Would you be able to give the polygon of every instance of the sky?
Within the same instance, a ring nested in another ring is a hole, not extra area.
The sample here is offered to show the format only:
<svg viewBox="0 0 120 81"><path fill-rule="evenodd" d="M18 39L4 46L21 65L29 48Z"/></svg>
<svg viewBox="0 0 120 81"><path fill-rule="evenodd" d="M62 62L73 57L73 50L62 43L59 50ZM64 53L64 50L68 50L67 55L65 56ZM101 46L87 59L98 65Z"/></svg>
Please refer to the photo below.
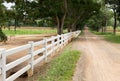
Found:
<svg viewBox="0 0 120 81"><path fill-rule="evenodd" d="M3 3L7 8L8 9L12 8L10 7L13 6L15 5L15 3L9 3L5 2ZM31 1L35 1L33 0L28 0Z"/></svg>
<svg viewBox="0 0 120 81"><path fill-rule="evenodd" d="M3 4L8 8L6 9L10 9L12 5L13 6L16 4L12 3L8 3L4 2Z"/></svg>

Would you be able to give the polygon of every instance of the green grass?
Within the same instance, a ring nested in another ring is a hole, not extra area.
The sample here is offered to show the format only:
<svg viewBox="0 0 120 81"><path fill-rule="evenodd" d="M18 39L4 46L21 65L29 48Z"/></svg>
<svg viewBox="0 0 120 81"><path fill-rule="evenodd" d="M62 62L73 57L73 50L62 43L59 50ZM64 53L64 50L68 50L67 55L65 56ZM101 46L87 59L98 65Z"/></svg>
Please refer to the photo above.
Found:
<svg viewBox="0 0 120 81"><path fill-rule="evenodd" d="M115 43L120 43L120 35L119 34L115 35L111 34L113 33L107 32L104 33L100 32L93 32L94 34L99 35L103 35L104 39L110 42Z"/></svg>
<svg viewBox="0 0 120 81"><path fill-rule="evenodd" d="M92 31L94 34L99 35L114 35L110 32L98 32Z"/></svg>
<svg viewBox="0 0 120 81"><path fill-rule="evenodd" d="M44 76L40 76L39 80L37 81L72 81L72 76L73 76L76 64L80 56L80 52L76 50L71 50L70 47L67 47L56 59L52 60L52 61L50 65L50 67L47 72Z"/></svg>
<svg viewBox="0 0 120 81"><path fill-rule="evenodd" d="M81 32L79 35L84 35L84 31L82 29Z"/></svg>
<svg viewBox="0 0 120 81"><path fill-rule="evenodd" d="M15 32L14 30L6 30L8 29L2 31L7 35L22 35L35 34L53 34L57 32L56 30L38 30L32 29L34 30L26 29L19 29Z"/></svg>
<svg viewBox="0 0 120 81"><path fill-rule="evenodd" d="M110 36L104 36L105 40L115 43L120 43L120 36L108 35Z"/></svg>

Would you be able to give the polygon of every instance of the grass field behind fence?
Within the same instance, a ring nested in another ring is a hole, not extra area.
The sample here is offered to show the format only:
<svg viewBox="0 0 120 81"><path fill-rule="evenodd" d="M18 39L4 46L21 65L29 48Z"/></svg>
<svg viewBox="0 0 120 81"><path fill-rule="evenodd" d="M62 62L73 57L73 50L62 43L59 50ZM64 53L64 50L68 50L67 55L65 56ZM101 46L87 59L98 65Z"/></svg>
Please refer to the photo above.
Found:
<svg viewBox="0 0 120 81"><path fill-rule="evenodd" d="M70 47L67 47L56 59L52 60L51 64L50 62L50 66L47 71L47 72L44 76L40 76L40 77L38 81L72 81L72 78L75 70L76 64L80 56L80 52L76 50L71 50Z"/></svg>
<svg viewBox="0 0 120 81"><path fill-rule="evenodd" d="M16 32L12 29L13 30L3 29L3 32L7 35L12 35L10 36L19 35L24 35L37 34L57 34L57 30L55 29L17 29ZM64 33L67 33L67 30L63 30Z"/></svg>
<svg viewBox="0 0 120 81"><path fill-rule="evenodd" d="M45 29L46 30L42 29L42 30L37 29L39 30L35 29L17 29L16 32L13 30L9 30L6 29L2 31L7 35L22 35L35 34L56 34L57 32L58 31L54 29L52 30L53 29L49 30Z"/></svg>

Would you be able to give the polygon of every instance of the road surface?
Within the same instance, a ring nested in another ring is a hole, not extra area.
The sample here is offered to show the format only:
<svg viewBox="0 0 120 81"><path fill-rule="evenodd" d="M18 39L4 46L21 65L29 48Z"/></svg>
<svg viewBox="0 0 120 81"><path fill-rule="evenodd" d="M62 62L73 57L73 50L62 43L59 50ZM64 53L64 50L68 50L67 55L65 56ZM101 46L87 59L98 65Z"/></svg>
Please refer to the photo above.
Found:
<svg viewBox="0 0 120 81"><path fill-rule="evenodd" d="M73 44L73 49L75 49L80 50L82 54L80 60L78 61L75 73L73 77L73 81L120 81L120 44L115 44L102 40L102 37L99 37L96 35L91 34L90 32L86 30L84 35L79 37Z"/></svg>

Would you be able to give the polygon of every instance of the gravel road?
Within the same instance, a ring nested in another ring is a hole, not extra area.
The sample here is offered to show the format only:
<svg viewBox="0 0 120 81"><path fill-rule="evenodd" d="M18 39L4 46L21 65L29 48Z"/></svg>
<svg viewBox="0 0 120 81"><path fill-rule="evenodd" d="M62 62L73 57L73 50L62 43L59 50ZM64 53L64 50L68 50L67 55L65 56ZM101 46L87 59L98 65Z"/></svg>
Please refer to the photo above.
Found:
<svg viewBox="0 0 120 81"><path fill-rule="evenodd" d="M77 64L76 70L74 75L73 77L73 81L120 81L120 44L114 44L103 40L102 37L95 35L94 35L87 30L85 30L84 33L84 35L79 37L73 44L73 49L76 49L81 51L82 53L82 55Z"/></svg>

